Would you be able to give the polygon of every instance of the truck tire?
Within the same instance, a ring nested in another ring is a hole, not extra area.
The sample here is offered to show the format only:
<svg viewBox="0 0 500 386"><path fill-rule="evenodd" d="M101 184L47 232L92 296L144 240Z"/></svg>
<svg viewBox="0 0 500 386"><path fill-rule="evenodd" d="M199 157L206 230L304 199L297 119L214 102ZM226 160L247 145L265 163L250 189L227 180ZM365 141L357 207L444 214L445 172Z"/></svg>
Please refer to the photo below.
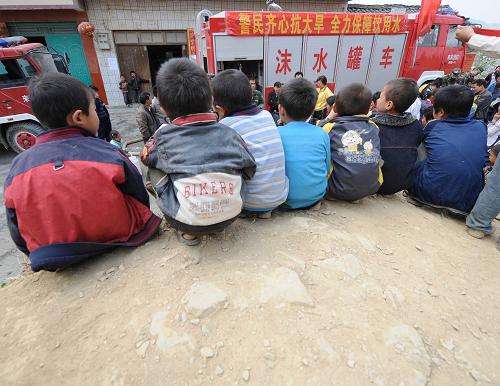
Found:
<svg viewBox="0 0 500 386"><path fill-rule="evenodd" d="M30 121L23 122L17 122L12 124L7 128L6 135L6 139L9 147L17 153L21 153L22 151L26 150L34 145L36 141L36 137L44 132L44 130L38 123Z"/></svg>

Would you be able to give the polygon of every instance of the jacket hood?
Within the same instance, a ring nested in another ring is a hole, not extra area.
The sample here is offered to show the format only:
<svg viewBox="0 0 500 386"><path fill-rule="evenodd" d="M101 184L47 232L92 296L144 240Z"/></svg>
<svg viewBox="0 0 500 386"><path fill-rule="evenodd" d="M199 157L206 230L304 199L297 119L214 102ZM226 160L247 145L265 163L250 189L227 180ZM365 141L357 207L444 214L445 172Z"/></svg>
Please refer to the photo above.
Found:
<svg viewBox="0 0 500 386"><path fill-rule="evenodd" d="M417 120L411 113L406 112L401 116L396 116L384 113L379 113L371 120L377 124L399 127L406 126L412 123Z"/></svg>

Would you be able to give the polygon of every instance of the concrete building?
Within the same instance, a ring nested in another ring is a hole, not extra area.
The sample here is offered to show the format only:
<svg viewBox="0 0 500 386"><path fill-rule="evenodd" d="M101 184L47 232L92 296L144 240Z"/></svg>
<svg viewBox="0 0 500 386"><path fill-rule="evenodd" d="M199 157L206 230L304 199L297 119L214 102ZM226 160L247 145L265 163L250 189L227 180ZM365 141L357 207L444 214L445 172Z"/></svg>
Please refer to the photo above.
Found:
<svg viewBox="0 0 500 386"><path fill-rule="evenodd" d="M107 95L110 105L124 104L118 85L120 73L127 75L133 69L144 79L153 80L160 65L166 60L173 57L187 56L187 37L186 30L195 26L196 15L203 9L208 9L214 13L224 10L233 10L252 11L266 9L265 0L230 0L187 1L175 0L171 1L159 0L86 0L86 11L90 22L96 26L96 35L103 41L108 41L109 48L101 49L98 42L96 50ZM346 11L347 0L306 0L302 1L276 0L287 11ZM151 84L145 84L143 90L151 90Z"/></svg>
<svg viewBox="0 0 500 386"><path fill-rule="evenodd" d="M39 42L63 55L67 53L71 61L69 66L71 74L87 84L94 83L100 90L100 97L111 105L120 105L124 103L118 85L121 72L128 78L131 70L135 70L139 76L153 82L143 85L143 91L151 91L157 70L164 61L174 57L188 56L188 44L187 29L195 27L196 16L200 10L207 9L215 13L225 10L258 11L267 9L266 0L65 0L0 0L0 34L26 36L30 42ZM340 12L346 11L348 0L275 0L286 11L307 11ZM79 35L77 29L78 24L83 21L88 21L95 26L94 38Z"/></svg>

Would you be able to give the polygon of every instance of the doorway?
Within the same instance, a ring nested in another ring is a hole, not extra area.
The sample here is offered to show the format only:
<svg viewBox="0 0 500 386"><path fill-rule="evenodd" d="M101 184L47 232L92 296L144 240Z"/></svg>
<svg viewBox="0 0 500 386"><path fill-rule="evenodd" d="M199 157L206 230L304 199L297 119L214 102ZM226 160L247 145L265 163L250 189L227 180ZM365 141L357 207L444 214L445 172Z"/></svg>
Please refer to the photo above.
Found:
<svg viewBox="0 0 500 386"><path fill-rule="evenodd" d="M156 76L159 69L163 63L173 58L183 57L183 45L154 45L150 46L147 46L147 51L148 55L152 86L156 85Z"/></svg>

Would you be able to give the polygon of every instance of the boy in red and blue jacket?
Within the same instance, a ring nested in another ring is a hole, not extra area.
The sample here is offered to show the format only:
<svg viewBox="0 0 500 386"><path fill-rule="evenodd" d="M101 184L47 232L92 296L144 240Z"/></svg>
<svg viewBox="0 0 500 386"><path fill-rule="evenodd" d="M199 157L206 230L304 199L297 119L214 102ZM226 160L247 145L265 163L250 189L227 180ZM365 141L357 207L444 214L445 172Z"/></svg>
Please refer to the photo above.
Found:
<svg viewBox="0 0 500 386"><path fill-rule="evenodd" d="M99 124L93 97L88 87L68 75L57 73L48 73L30 82L30 98L32 110L47 132L38 137L35 146L17 156L14 160L4 185L4 196L9 230L17 248L29 256L33 271L46 270L53 271L81 261L117 246L137 246L148 240L157 230L161 220L150 211L148 195L143 185L141 175L120 149L95 137Z"/></svg>

